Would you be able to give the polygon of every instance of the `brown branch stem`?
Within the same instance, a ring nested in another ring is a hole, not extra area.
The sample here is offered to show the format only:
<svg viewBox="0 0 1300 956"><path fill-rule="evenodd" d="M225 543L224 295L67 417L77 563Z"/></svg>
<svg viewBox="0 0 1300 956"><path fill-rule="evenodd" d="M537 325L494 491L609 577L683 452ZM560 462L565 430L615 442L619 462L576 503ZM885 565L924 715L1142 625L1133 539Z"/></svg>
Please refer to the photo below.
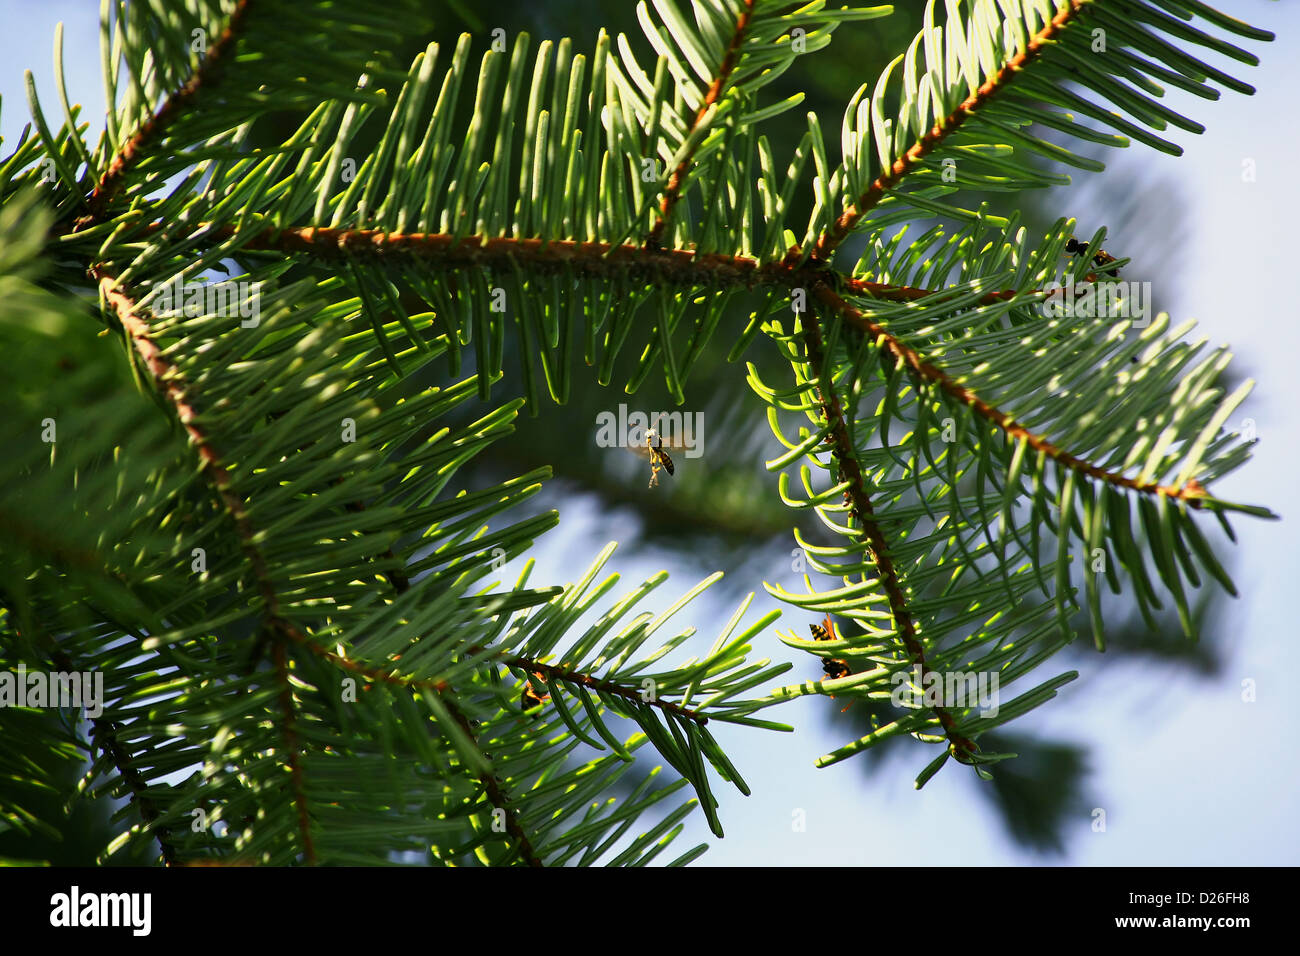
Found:
<svg viewBox="0 0 1300 956"><path fill-rule="evenodd" d="M908 607L903 584L890 556L887 541L879 524L875 519L869 493L850 439L841 404L833 383L820 380L825 363L825 355L818 321L814 313L804 313L804 338L811 376L818 381L818 392L829 433L830 442L839 473L839 480L849 484L843 498L850 509L851 521L856 519L860 527L860 534L875 566L889 603L895 626L912 664L920 668L923 682L928 670L923 643L917 638L915 623ZM942 707L934 705L933 710L958 757L975 752L977 745L957 732L955 718Z"/></svg>
<svg viewBox="0 0 1300 956"><path fill-rule="evenodd" d="M509 270L516 264L527 265L542 274L568 269L585 278L612 278L630 275L677 285L812 286L833 276L850 291L890 301L912 301L935 295L940 291L849 278L816 263L795 267L783 261L763 261L750 257L698 252L687 249L652 249L626 244L614 247L607 243L503 237L484 238L474 235L458 238L450 234L388 233L379 230L306 227L278 231L268 230L254 234L239 245L242 251L304 252L325 259L374 256L405 255L448 268L472 267ZM979 299L977 304L992 304L1016 297L1014 289L989 292ZM229 226L213 230L205 238L219 242L235 235ZM146 235L164 228L159 222L143 228Z"/></svg>
<svg viewBox="0 0 1300 956"><path fill-rule="evenodd" d="M511 666L523 668L555 679L583 685L590 688L658 708L667 713L672 713L703 725L708 722L708 717L698 711L687 708L673 702L659 699L651 700L644 700L641 695L641 691L630 688L580 672L540 663L524 657L511 656L503 659L503 663Z"/></svg>
<svg viewBox="0 0 1300 956"><path fill-rule="evenodd" d="M915 376L935 384L1015 439L1021 439L1073 470L1121 488L1182 500L1197 508L1207 492L1195 479L1179 487L1135 480L1097 466L1057 446L1017 422L1007 413L982 400L971 390L954 382L943 370L923 360L918 352L845 301L835 290L836 283L851 293L892 301L916 301L943 291L869 282L846 277L822 264L795 265L782 261L761 262L750 257L702 254L689 250L650 250L636 246L554 240L466 237L460 239L448 234L391 234L373 230L306 228L257 233L240 248L259 251L305 252L325 258L372 255L408 255L449 268L471 267L509 269L513 263L527 264L540 273L567 269L582 277L607 278L629 275L652 281L689 286L727 285L805 287L875 339L880 346L905 362ZM1018 296L1014 289L984 293L977 304L995 304Z"/></svg>
<svg viewBox="0 0 1300 956"><path fill-rule="evenodd" d="M78 222L77 229L98 220L121 188L127 173L153 141L162 134L170 123L192 107L192 103L202 89L214 82L223 68L236 41L250 5L250 0L239 0L222 34L206 52L202 64L182 87L168 96L159 110L124 143L100 178L88 201L90 213Z"/></svg>
<svg viewBox="0 0 1300 956"><path fill-rule="evenodd" d="M869 282L846 277L819 263L798 266L782 261L761 262L749 257L697 253L691 250L651 250L636 246L556 240L466 237L458 239L450 234L394 234L373 230L347 230L308 227L281 231L268 230L250 237L240 248L257 251L304 252L325 258L374 255L408 255L449 268L512 269L514 264L527 264L540 273L567 269L580 276L605 279L628 275L650 281L689 286L744 285L748 287L775 285L815 289L815 294L877 340L880 346L904 361L915 375L938 386L1007 433L1080 473L1129 490L1175 498L1198 508L1207 491L1194 480L1180 487L1137 481L1088 462L1029 430L921 357L917 351L868 318L838 295L833 286L838 284L847 291L890 301L916 301L941 291ZM1014 289L984 293L977 304L992 304L1016 297ZM230 234L228 227L213 231L213 239Z"/></svg>
<svg viewBox="0 0 1300 956"><path fill-rule="evenodd" d="M495 777L491 773L475 774L484 788L486 796L494 808L503 810L506 830L515 840L520 854L528 865L534 867L544 867L545 864L537 854L527 833L523 828L511 806L504 791ZM443 698L443 703L466 735L473 743L480 754L483 752L470 723L450 699Z"/></svg>
<svg viewBox="0 0 1300 956"><path fill-rule="evenodd" d="M1032 448L1083 474L1115 486L1185 501L1192 507L1199 508L1207 491L1194 479L1179 487L1150 482L1140 482L1090 463L1058 447L1044 437L1029 430L1015 421L1012 416L979 398L974 392L951 379L944 371L923 360L919 353L877 324L827 286L821 285L813 292L823 303L838 312L854 325L873 337L879 346L903 362L915 378L933 384L1002 430L1011 438L1025 441Z"/></svg>
<svg viewBox="0 0 1300 956"><path fill-rule="evenodd" d="M744 8L740 13L731 39L715 76L698 109L685 138L689 140L702 124L711 106L722 96L726 83L740 58L740 50L753 13L755 0L743 0ZM677 203L681 200L683 184L693 162L699 143L680 160L670 176L661 201L657 219L646 240L646 247L657 249L661 246L662 237Z"/></svg>
<svg viewBox="0 0 1300 956"><path fill-rule="evenodd" d="M235 525L241 546L252 567L265 608L266 622L277 637L283 637L292 627L280 614L279 603L264 556L254 543L254 532L243 501L234 491L230 475L206 434L196 423L198 413L185 394L184 381L175 365L167 359L152 338L147 322L138 315L135 302L117 283L116 278L97 266L90 270L126 332L135 350L172 406L199 454L202 472L206 474ZM283 642L276 641L273 651L276 674L281 688L279 699L282 715L282 726L304 854L308 864L316 862L302 777L292 693Z"/></svg>
<svg viewBox="0 0 1300 956"><path fill-rule="evenodd" d="M984 82L977 91L957 106L953 112L934 126L884 173L874 180L863 194L847 206L829 230L819 238L814 247L813 256L824 261L829 261L831 254L862 218L881 201L886 191L897 185L926 154L955 131L998 91L1006 87L1016 74L1041 53L1055 35L1083 9L1088 0L1070 0L1070 5L1061 9L1028 43L1026 49L1006 63L995 75Z"/></svg>

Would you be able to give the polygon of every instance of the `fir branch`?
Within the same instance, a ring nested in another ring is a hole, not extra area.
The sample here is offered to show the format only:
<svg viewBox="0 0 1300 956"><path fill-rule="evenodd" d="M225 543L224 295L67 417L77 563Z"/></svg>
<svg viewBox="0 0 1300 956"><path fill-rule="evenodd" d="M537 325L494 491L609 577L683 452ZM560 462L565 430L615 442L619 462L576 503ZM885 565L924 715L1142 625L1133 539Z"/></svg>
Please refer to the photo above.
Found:
<svg viewBox="0 0 1300 956"><path fill-rule="evenodd" d="M92 720L92 738L100 751L109 757L122 780L132 793L132 801L136 803L142 820L146 826L153 826L165 866L178 865L175 850L167 839L165 829L155 824L160 814L152 799L145 795L147 784L136 767L130 753L117 736L117 726L114 722L100 718ZM63 670L70 672L75 670L72 661L60 652L55 663Z"/></svg>
<svg viewBox="0 0 1300 956"><path fill-rule="evenodd" d="M581 672L542 663L524 656L508 655L499 659L501 664L547 675L553 679L586 686L596 690L648 705L704 725L708 722L707 716L695 710L664 700L643 701L639 690L631 688ZM312 641L289 623L277 618L272 622L284 636L338 668L369 680L407 688L421 688L441 692L448 690L450 686L446 681L439 679L404 677L370 667L344 655L329 651ZM471 653L482 653L482 648L472 646L468 648Z"/></svg>
<svg viewBox="0 0 1300 956"><path fill-rule="evenodd" d="M90 272L99 282L101 292L110 304L134 348L174 408L178 418L198 450L202 467L235 525L242 549L250 563L264 602L265 623L278 639L293 628L280 614L278 596L272 584L265 558L254 542L254 533L243 501L233 490L231 478L205 433L195 422L198 413L185 395L184 381L175 366L166 358L151 337L148 325L137 313L136 303L101 266L94 266ZM279 702L283 715L281 729L284 736L304 854L309 864L316 861L302 780L292 695L283 640L277 639L272 648L274 666L280 686Z"/></svg>
<svg viewBox="0 0 1300 956"><path fill-rule="evenodd" d="M429 688L440 695L445 706L478 748L467 719L443 692L451 688L445 681L405 679L382 673L319 647L279 614L279 599L270 580L264 556L253 542L253 531L242 501L232 490L230 476L202 429L193 422L198 413L186 398L182 380L175 366L165 358L150 336L148 326L137 314L135 302L117 284L115 278L98 266L92 272L135 348L171 402L201 456L205 468L236 525L243 550L250 561L267 607L265 623L276 638L272 650L273 665L281 687L278 697L298 824L306 861L313 865L316 861L299 752L299 745L285 643L286 639L317 654L331 664L385 683ZM518 840L518 849L530 866L544 866L491 774L479 774L478 778L494 806L505 810L507 830ZM585 675L565 675L570 679L626 696L633 693ZM519 665L563 672L519 658ZM694 716L692 711L669 705L683 715Z"/></svg>
<svg viewBox="0 0 1300 956"><path fill-rule="evenodd" d="M310 228L258 233L241 248L312 252L322 255L405 253L449 267L507 268L511 262L532 264L541 272L568 266L578 275L604 277L632 275L675 284L747 285L772 284L815 288L816 295L903 360L916 375L935 384L1007 433L1076 471L1119 487L1182 500L1197 508L1206 492L1194 479L1179 487L1135 480L1100 467L1066 451L1014 421L1011 416L983 401L969 389L952 381L942 370L923 360L917 352L840 297L833 286L891 301L915 301L941 291L852 279L819 262L797 266L789 257L779 262L761 262L749 257L697 253L688 249L649 250L629 245L612 247L607 244L471 236L460 238L445 234L389 234L378 231ZM978 304L992 304L1016 297L1015 290L1001 290L983 294Z"/></svg>
<svg viewBox="0 0 1300 956"><path fill-rule="evenodd" d="M395 233L371 229L340 229L312 226L254 233L238 244L241 251L261 252L306 253L328 260L357 256L381 259L388 256L410 256L429 266L455 269L471 267L508 270L514 265L533 267L540 275L571 268L576 276L595 278L616 278L631 275L668 285L767 286L810 287L824 280L853 292L891 301L914 301L945 291L855 279L817 261L800 266L791 258L765 262L750 256L702 253L690 248L649 248L626 244L615 246L606 243L509 237L459 236L443 233ZM213 229L205 224L196 229L207 242L220 243L237 234L231 225ZM1016 297L1014 289L987 292L977 304L992 304ZM141 228L144 236L165 230L164 223L154 223Z"/></svg>
<svg viewBox="0 0 1300 956"><path fill-rule="evenodd" d="M931 672L927 664L924 646L917 637L914 619L908 607L903 582L889 554L889 548L881 527L875 519L870 497L850 440L839 398L833 383L822 378L826 356L816 315L809 315L804 333L804 339L812 376L817 380L821 406L832 442L832 454L837 463L840 481L849 483L844 497L861 529L860 535L877 570L880 582L885 591L897 632L901 638L912 665L920 668L922 684L926 674ZM976 751L976 744L956 731L956 720L945 708L936 705L932 708L952 746L954 754L960 760Z"/></svg>
<svg viewBox="0 0 1300 956"><path fill-rule="evenodd" d="M524 656L508 655L500 658L500 664L547 675L553 679L581 685L635 702L645 704L696 722L701 725L708 724L707 716L698 711L664 700L643 701L639 690L581 672L542 663ZM286 637L340 669L370 680L403 687L428 689L441 692L449 689L450 685L444 680L404 677L370 667L343 655L325 650L282 619L276 619L274 623ZM471 653L482 653L482 648L472 646L468 648Z"/></svg>
<svg viewBox="0 0 1300 956"><path fill-rule="evenodd" d="M753 12L755 0L742 0L745 8L740 12L730 43L706 94L686 135L686 141L690 141L703 122L713 104L719 100L728 80L740 57L740 52ZM681 198L684 181L693 163L700 142L697 136L695 144L681 160L671 174L662 198L656 221L646 240L646 247L654 249L660 248L663 233L677 204Z"/></svg>
<svg viewBox="0 0 1300 956"><path fill-rule="evenodd" d="M813 288L817 296L907 364L913 374L936 385L1013 437L1082 474L1130 490L1182 500L1199 509L1206 491L1193 479L1178 487L1137 481L1084 460L1015 422L1009 414L992 406L921 357L919 353L840 297L833 286L893 301L915 301L935 294L939 291L854 280L819 262L798 266L789 257L779 262L761 262L750 257L700 254L688 249L649 250L637 246L565 241L470 236L458 238L447 234L393 234L375 230L343 230L310 228L259 232L240 247L247 250L309 251L326 258L353 255L408 254L450 268L507 268L513 263L534 265L541 274L568 266L578 275L601 278L634 275L650 281L686 285L782 285ZM981 296L979 304L992 304L1016 297L1014 290L998 290Z"/></svg>
<svg viewBox="0 0 1300 956"><path fill-rule="evenodd" d="M920 160L953 133L984 104L1012 81L1017 73L1049 46L1056 35L1080 14L1090 0L1070 0L1070 5L1061 9L1029 42L1025 50L1010 60L992 77L917 142L884 173L874 180L865 192L847 206L829 230L817 239L811 255L827 262L834 251L864 216L881 201L886 191L895 187L915 166Z"/></svg>
<svg viewBox="0 0 1300 956"><path fill-rule="evenodd" d="M708 722L708 718L700 712L662 699L644 700L640 691L580 672L537 662L524 657L511 656L502 661L509 666L524 668L547 676L553 679L586 686L599 691L658 708L663 711L691 720L702 726Z"/></svg>
<svg viewBox="0 0 1300 956"><path fill-rule="evenodd" d="M154 801L147 795L148 785L139 771L129 749L118 736L119 724L102 716L90 720L92 728L91 739L95 748L108 758L131 794L131 801L135 804L146 827L152 828L165 866L179 865L174 846L169 842L167 828L156 824L161 815ZM65 673L75 673L81 670L67 653L56 645L48 635L41 634L42 642L48 645L49 658L57 669Z"/></svg>
<svg viewBox="0 0 1300 956"><path fill-rule="evenodd" d="M1005 412L980 399L974 392L952 380L945 372L922 359L918 352L866 316L863 312L847 302L832 289L823 284L813 290L821 301L874 338L880 346L905 363L914 378L935 385L1001 429L1011 438L1025 441L1033 448L1077 472L1113 485L1144 493L1186 501L1192 508L1200 508L1207 491L1194 479L1178 487L1150 482L1140 482L1115 472L1111 472L1057 447L1045 437L1030 431Z"/></svg>
<svg viewBox="0 0 1300 956"><path fill-rule="evenodd" d="M239 0L219 38L206 50L203 62L182 88L169 95L157 112L124 143L100 178L88 201L90 213L77 221L74 232L98 221L122 187L127 173L154 141L164 133L170 123L190 109L201 90L212 85L218 78L240 36L251 0Z"/></svg>
<svg viewBox="0 0 1300 956"><path fill-rule="evenodd" d="M113 721L102 717L91 719L92 731L91 738L97 748L110 759L120 778L132 793L132 800L138 808L142 822L153 828L165 866L178 865L175 849L167 838L166 828L155 824L161 815L155 803L147 794L148 786L137 767L129 749L118 736L118 725ZM80 670L68 654L56 645L49 650L50 659L58 669L66 673L74 673Z"/></svg>
<svg viewBox="0 0 1300 956"><path fill-rule="evenodd" d="M530 867L542 867L546 865L537 854L528 835L519 822L518 818L496 778L490 772L476 775L493 807L502 810L505 818L506 832L515 838L519 852ZM452 700L444 696L441 701L480 754L484 753L470 723Z"/></svg>
<svg viewBox="0 0 1300 956"><path fill-rule="evenodd" d="M287 760L291 776L291 784L305 860L313 866L317 861L312 835L301 764L292 688L289 678L286 649L283 642L277 640L272 649L272 657L280 689L278 700L283 716L281 727L287 751Z"/></svg>
<svg viewBox="0 0 1300 956"><path fill-rule="evenodd" d="M390 684L428 688L439 694L449 711L478 747L467 720L443 692L450 689L446 681L409 679L386 674L319 647L279 614L279 600L267 572L265 558L253 542L253 531L241 500L233 492L229 475L202 429L193 422L198 413L186 398L182 378L151 338L147 324L137 315L135 303L101 267L92 271L140 356L166 394L202 457L204 465L237 527L242 546L251 563L268 611L265 622L276 638L272 649L273 663L281 688L278 699L283 715L282 725L305 859L310 863L316 863L300 763L291 686L289 682L285 639L307 649L341 669ZM512 656L503 662L531 669L629 699L640 700L639 692L584 674ZM505 795L491 774L480 774L479 778L494 806L506 810L507 830L516 838L521 855L531 866L543 866L505 799ZM665 700L646 703L702 724L708 721L703 715Z"/></svg>
<svg viewBox="0 0 1300 956"><path fill-rule="evenodd" d="M475 267L508 271L514 263L545 273L571 268L578 277L615 278L629 275L666 284L689 285L704 283L740 285L784 281L791 271L778 263L762 263L750 257L697 252L689 249L653 249L627 244L612 246L608 243L507 237L459 236L443 233L389 233L381 230L307 227L279 231L267 230L240 242L241 251L307 252L325 259L406 255L447 268ZM215 229L211 235L216 240L231 233Z"/></svg>
<svg viewBox="0 0 1300 956"><path fill-rule="evenodd" d="M534 354L557 404L568 400L574 328L586 333L589 365L609 316L600 382L607 384L637 316L618 304L659 291L662 309L628 391L661 360L675 398L736 292L765 287L765 302L727 358L737 360L759 330L771 335L796 368L794 390L756 386L789 453L767 464L772 472L830 450L836 489L797 500L782 474L781 496L790 507L809 507L850 540L807 550L813 568L854 586L782 599L881 621L883 645L853 641L847 657L908 663L929 678L956 659L1015 680L1071 638L1073 541L1098 546L1132 579L1144 615L1162 582L1187 618L1183 583L1202 585L1194 562L1233 589L1185 507L1220 507L1203 488L1249 456L1222 428L1248 387L1219 402L1224 351L1179 378L1200 347L1164 335L1167 316L1140 337L1105 321L1030 324L1025 309L1058 272L1061 232L1031 250L1018 223L936 201L957 189L1018 190L1063 181L1022 161L1020 148L1086 169L1101 165L1027 132L1035 124L1116 146L1124 140L1076 124L1076 113L1169 152L1178 148L1141 129L1202 129L1156 101L1159 80L1208 96L1207 78L1250 91L1171 43L1180 38L1248 63L1255 57L1182 23L1198 14L1247 37L1272 38L1186 0L948 4L941 30L927 6L925 31L845 113L842 168L831 169L815 115L783 175L759 126L799 100L760 105L755 94L794 63L793 24L823 47L837 24L883 11L751 0L691 4L698 32L670 0L643 6L639 17L659 62L652 82L620 36L617 57L603 33L593 59L544 43L527 88L526 33L508 60L487 54L472 102L459 98L472 69L464 36L437 86L435 43L402 76L374 61L403 17L335 4L262 0L255 12L281 31L250 27L248 0L171 7L141 0L105 22L109 127L92 161L64 92L67 135L53 136L32 93L40 143L61 174L57 207L89 209L60 239L54 259L87 262L132 357L199 455L205 530L238 540L228 567L162 602L165 627L117 624L118 609L71 595L101 626L96 654L113 653L109 641L176 628L204 666L227 667L220 621L253 621L273 666L248 682L267 698L254 719L256 786L216 781L239 801L269 801L278 825L256 832L270 859L328 863L428 845L424 834L480 830L469 844L489 862L596 860L655 797L555 836L560 821L588 806L629 757L601 720L596 695L640 724L644 737L695 789L719 836L706 767L749 791L707 730L705 713L736 722L777 699L726 701L784 668L743 663L766 619L727 643L742 607L707 659L664 674L679 702L646 700L624 681L695 633L686 629L628 673L620 668L659 625L634 624L595 649L629 601L550 666L605 556L567 597L516 623L513 608L531 605L522 580L500 605L456 598L461 584L482 574L475 522L532 492L507 482L459 501L443 498L452 472L507 429L496 411L462 440L418 451L403 473L355 475L354 460L321 441L339 406L360 407L377 422L367 456L410 446L430 410L447 411L477 384L483 402L501 377L508 324L485 304L486 274L515 277L527 404L535 408ZM226 315L160 326L119 275L141 289L233 257L276 299L275 323L250 336L224 335ZM395 720L404 738L337 728L293 682L313 661L380 684L382 703L404 704L412 688L436 711L443 737L432 740L425 718ZM131 725L134 756L112 721L95 721L96 767L113 768L170 866L185 830L158 826L178 809L156 788L153 725ZM900 731L940 743L960 762L996 763L973 742L996 724L945 699L836 752L830 763ZM500 704L499 666L545 679L570 735L542 736L510 706L479 712L479 692ZM162 492L177 449L162 442L170 457L144 482L86 455L75 473L151 492L120 511L140 521L183 502ZM853 326L882 405L859 421L839 376L867 370L825 343L819 321ZM882 230L917 211L967 219L973 227L931 255L923 240L904 253ZM388 377L448 352L454 376L470 343L474 370L449 401ZM312 113L283 145L248 140L252 117L302 107ZM388 112L380 144L340 191L338 172L364 122ZM355 759L336 769L354 803L306 787L306 767L337 750ZM206 738L205 716L182 690L171 705L188 737L175 759L193 762ZM176 571L164 545L131 564L118 549L98 557L139 571L140 589ZM815 293L796 335L765 319L791 288ZM804 242L791 248L787 217L814 162L814 198ZM1106 60L1084 56L1093 20L1167 70L1124 50ZM844 238L878 226L861 267L840 272L829 264ZM937 402L972 428L940 455L931 442ZM359 812L390 842L354 846L330 815ZM364 784L397 742L422 759L388 765L397 800ZM38 550L46 569L82 560L12 528L18 550ZM1012 521L1027 457L1033 484L1027 543ZM616 750L582 767L560 768L574 740L603 750L590 729ZM1033 576L1056 609L1064 638L1049 644L1045 604L1025 607ZM1041 572L1040 527L1056 535L1055 594ZM798 408L815 434L786 442L778 413ZM409 566L393 550L421 527L431 552ZM852 694L877 697L894 666L858 674ZM1011 719L1051 697L1060 678L1023 695L1001 719ZM195 23L220 36L197 61L183 34ZM612 862L652 860L653 829ZM506 816L506 834L480 832L485 801ZM124 699L149 699L152 677L112 689ZM352 563L382 566L396 598L370 573L360 581ZM961 161L959 179L933 181L950 152ZM542 520L501 538L512 555ZM386 649L354 660L367 629ZM1097 575L1085 580L1100 641ZM1075 83L1138 120L1083 99ZM1007 601L981 565L996 559ZM2 178L38 155L22 147ZM282 287L279 278L304 267L316 274ZM407 291L434 310L407 315ZM132 86L119 105L114 78L125 72ZM1147 576L1142 545L1153 554L1160 577ZM1128 506L1138 507L1143 541L1132 530ZM492 646L512 621L518 641ZM520 124L529 132L521 154L511 136ZM78 179L68 155L95 166ZM637 160L659 160L649 183ZM357 264L338 278L330 259ZM889 75L902 62L901 98Z"/></svg>
<svg viewBox="0 0 1300 956"><path fill-rule="evenodd" d="M101 292L112 307L133 347L175 410L178 419L198 451L203 471L207 473L226 510L234 522L244 551L249 560L270 617L278 617L278 599L270 581L270 575L263 555L253 544L254 533L243 501L233 491L231 479L207 435L196 423L198 412L186 395L184 382L174 364L165 358L150 334L148 324L138 315L135 301L117 284L117 280L98 264L89 271L98 281Z"/></svg>

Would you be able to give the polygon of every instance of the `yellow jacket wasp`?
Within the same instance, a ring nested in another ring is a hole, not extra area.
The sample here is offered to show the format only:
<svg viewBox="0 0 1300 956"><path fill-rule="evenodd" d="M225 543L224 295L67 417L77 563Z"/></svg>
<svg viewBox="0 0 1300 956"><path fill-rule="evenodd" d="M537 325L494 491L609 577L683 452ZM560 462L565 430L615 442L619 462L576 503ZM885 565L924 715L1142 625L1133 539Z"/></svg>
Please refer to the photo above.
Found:
<svg viewBox="0 0 1300 956"><path fill-rule="evenodd" d="M521 692L520 703L522 710L526 713L541 705L550 699L550 695L544 691L540 692L535 688L531 679L526 681ZM545 686L545 675L536 672L534 676ZM533 717L539 716L532 713Z"/></svg>
<svg viewBox="0 0 1300 956"><path fill-rule="evenodd" d="M646 431L647 448L650 456L652 471L649 487L655 487L658 482L658 473L662 465L669 475L673 475L675 471L673 461L663 449L663 438L652 428Z"/></svg>
<svg viewBox="0 0 1300 956"><path fill-rule="evenodd" d="M1065 244L1064 251L1072 256L1088 255L1089 251L1089 245L1078 241L1075 237L1070 237ZM1092 262L1096 267L1101 268L1118 260L1103 250L1099 250L1091 255ZM1119 269L1112 269L1104 272L1109 278L1119 278ZM1097 282L1097 274L1091 272L1085 277L1085 281Z"/></svg>
<svg viewBox="0 0 1300 956"><path fill-rule="evenodd" d="M852 671L847 661L841 659L823 658L822 664L825 675L829 679L836 679L851 675ZM832 619L830 615L826 615L821 624L811 624L810 628L814 641L827 641L839 639ZM852 706L852 699L841 711L842 713Z"/></svg>

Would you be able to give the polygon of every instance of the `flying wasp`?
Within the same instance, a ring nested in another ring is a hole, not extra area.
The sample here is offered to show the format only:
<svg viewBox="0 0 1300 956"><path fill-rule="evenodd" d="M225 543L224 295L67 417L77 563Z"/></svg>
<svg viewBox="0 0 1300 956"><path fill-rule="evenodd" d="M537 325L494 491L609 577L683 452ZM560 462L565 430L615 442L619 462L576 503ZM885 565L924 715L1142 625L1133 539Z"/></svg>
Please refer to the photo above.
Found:
<svg viewBox="0 0 1300 956"><path fill-rule="evenodd" d="M658 474L661 465L671 477L675 471L671 457L663 450L663 438L652 428L647 430L646 437L651 463L652 471L649 487L655 487L658 483Z"/></svg>
<svg viewBox="0 0 1300 956"><path fill-rule="evenodd" d="M1064 251L1072 256L1088 255L1088 244L1080 242L1075 237L1070 237L1065 244ZM1101 268L1118 260L1103 250L1099 250L1091 255L1092 261L1096 267ZM1118 268L1106 272L1107 277L1119 278ZM1097 281L1097 274L1090 273L1085 277L1085 281L1093 282Z"/></svg>

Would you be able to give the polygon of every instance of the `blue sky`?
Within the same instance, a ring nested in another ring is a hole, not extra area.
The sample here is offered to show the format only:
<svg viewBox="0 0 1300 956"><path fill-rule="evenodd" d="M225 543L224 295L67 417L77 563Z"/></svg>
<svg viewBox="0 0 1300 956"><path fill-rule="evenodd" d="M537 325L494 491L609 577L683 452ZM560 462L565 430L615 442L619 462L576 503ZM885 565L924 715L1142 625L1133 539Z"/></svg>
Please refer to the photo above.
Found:
<svg viewBox="0 0 1300 956"><path fill-rule="evenodd" d="M1294 163L1299 147L1292 92L1300 86L1300 7L1266 0L1218 0L1219 8L1279 35L1272 45L1255 45L1262 67L1232 70L1260 91L1251 98L1228 92L1215 104L1172 93L1168 104L1208 127L1201 137L1173 131L1186 154L1178 159L1136 146L1108 158L1110 189L1120 187L1139 247L1114 239L1137 275L1150 263L1165 277L1155 293L1176 322L1193 317L1210 343L1232 342L1236 365L1258 385L1232 422L1253 418L1259 438L1253 461L1214 488L1223 498L1267 505L1284 517L1280 522L1235 521L1239 541L1230 566L1242 596L1228 602L1203 640L1223 649L1227 665L1217 677L1193 678L1145 660L1118 664L1085 658L1079 678L1023 726L1091 748L1090 790L1107 813L1107 832L1095 833L1085 812L1068 831L1065 862L1080 864L1300 864L1300 772L1287 734L1294 711L1286 681L1300 673L1295 582L1300 579L1300 554L1294 536L1300 418L1295 390L1300 338L1291 284L1300 198ZM854 761L817 771L811 761L846 741L823 716L827 701L808 698L776 715L800 728L787 736L722 727L718 734L755 794L720 793L728 839L715 843L702 864L1009 864L1041 861L1009 842L996 815L961 768L949 766L918 794L911 781L931 755L918 751L879 765L877 780L867 781ZM54 25L63 19L70 93L98 127L102 103L95 2L0 0L0 127L7 154L28 117L22 70L32 68L47 113L59 113L50 60ZM583 500L562 510L562 530L541 540L534 581L566 581L574 574L572 554L589 555L614 534ZM1119 218L1098 207L1091 177L1076 173L1074 184L1052 194L1061 214L1080 217L1084 235ZM639 580L663 567L645 552L613 559L626 581ZM704 597L689 613L697 621L725 620L731 609ZM672 566L671 597L695 583L695 572ZM702 818L695 817L680 847L709 838ZM774 638L760 653L793 660ZM1257 701L1242 701L1242 680L1255 681ZM752 615L777 605L761 592ZM805 832L790 826L797 809L807 815ZM1242 181L1245 161L1253 161L1255 182ZM799 624L787 608L779 627Z"/></svg>

